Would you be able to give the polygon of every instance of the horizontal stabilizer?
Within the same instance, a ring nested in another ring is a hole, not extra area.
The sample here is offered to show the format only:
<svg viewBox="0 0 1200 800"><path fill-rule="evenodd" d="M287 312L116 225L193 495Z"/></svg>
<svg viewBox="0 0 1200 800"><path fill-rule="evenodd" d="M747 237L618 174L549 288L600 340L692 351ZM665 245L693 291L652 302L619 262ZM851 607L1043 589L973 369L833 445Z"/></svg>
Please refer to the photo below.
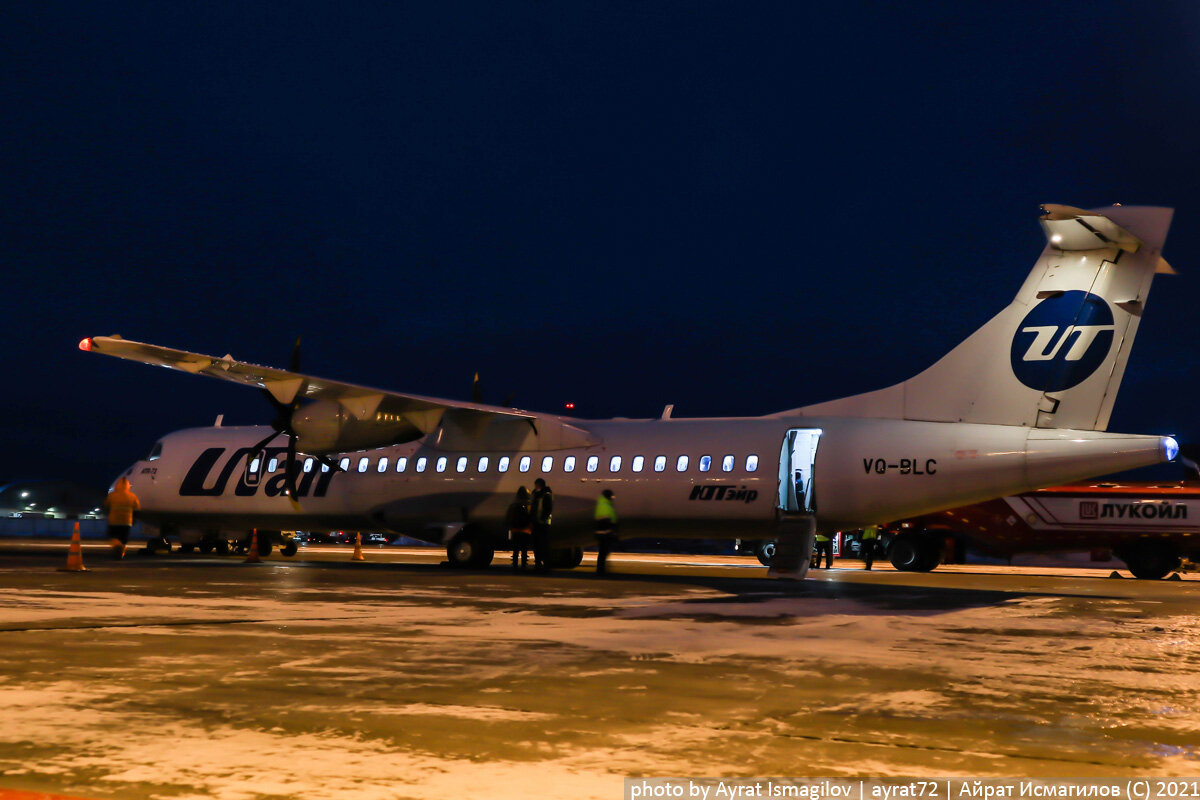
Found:
<svg viewBox="0 0 1200 800"><path fill-rule="evenodd" d="M1127 252L1136 252L1143 243L1137 237L1108 218L1095 212L1062 205L1048 204L1041 207L1045 213L1039 220L1050 244L1059 250L1074 251L1092 250L1115 246Z"/></svg>

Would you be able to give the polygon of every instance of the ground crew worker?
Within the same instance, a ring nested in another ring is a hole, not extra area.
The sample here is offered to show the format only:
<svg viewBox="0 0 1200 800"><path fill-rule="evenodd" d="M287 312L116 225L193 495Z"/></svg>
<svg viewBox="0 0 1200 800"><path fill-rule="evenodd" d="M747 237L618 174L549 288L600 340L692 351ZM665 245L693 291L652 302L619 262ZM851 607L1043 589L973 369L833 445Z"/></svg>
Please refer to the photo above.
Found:
<svg viewBox="0 0 1200 800"><path fill-rule="evenodd" d="M130 481L122 476L105 498L103 505L107 512L108 522L107 529L110 547L115 558L123 558L133 522L133 513L140 508L140 502L132 490Z"/></svg>
<svg viewBox="0 0 1200 800"><path fill-rule="evenodd" d="M532 520L529 508L529 493L526 488L522 486L517 490L515 500L509 505L506 518L512 550L512 557L513 569L527 568L530 544Z"/></svg>
<svg viewBox="0 0 1200 800"><path fill-rule="evenodd" d="M613 490L605 489L597 500L595 508L595 530L598 546L596 573L602 574L606 573L606 560L613 547L617 538L616 532L618 521L617 513L615 509Z"/></svg>
<svg viewBox="0 0 1200 800"><path fill-rule="evenodd" d="M553 510L553 496L552 491L541 477L534 482L534 489L531 495L532 536L535 561L535 568L539 571L546 571L550 569L549 536Z"/></svg>
<svg viewBox="0 0 1200 800"><path fill-rule="evenodd" d="M813 566L819 568L822 552L826 557L826 569L832 569L833 553L833 545L831 537L827 534L818 531L815 538L816 544L816 560Z"/></svg>
<svg viewBox="0 0 1200 800"><path fill-rule="evenodd" d="M860 545L860 554L864 562L864 568L871 571L875 555L876 548L878 540L878 525L871 525L863 529Z"/></svg>

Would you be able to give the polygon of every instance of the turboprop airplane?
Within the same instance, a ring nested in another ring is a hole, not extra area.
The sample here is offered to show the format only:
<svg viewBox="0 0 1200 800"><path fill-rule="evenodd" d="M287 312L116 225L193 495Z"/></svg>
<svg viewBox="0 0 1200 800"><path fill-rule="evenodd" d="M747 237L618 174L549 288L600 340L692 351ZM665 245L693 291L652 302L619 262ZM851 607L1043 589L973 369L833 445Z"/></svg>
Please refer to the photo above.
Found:
<svg viewBox="0 0 1200 800"><path fill-rule="evenodd" d="M1170 436L1105 433L1153 277L1173 271L1160 255L1174 211L1165 208L1116 206L1095 211L1047 204L1040 219L1048 244L1012 302L937 363L907 381L884 389L761 417L678 419L667 410L659 419L591 420L379 390L306 375L297 366L284 370L109 337L84 338L81 349L259 387L278 411L273 426L193 428L168 434L126 472L142 501L142 519L164 532L305 529L387 530L446 545L450 564L485 567L504 540L503 516L517 488L542 476L554 489L553 541L558 564L574 566L591 537L595 499L606 487L617 491L623 536L778 540L772 575L803 578L815 532L850 529L1170 460L1179 450Z"/></svg>

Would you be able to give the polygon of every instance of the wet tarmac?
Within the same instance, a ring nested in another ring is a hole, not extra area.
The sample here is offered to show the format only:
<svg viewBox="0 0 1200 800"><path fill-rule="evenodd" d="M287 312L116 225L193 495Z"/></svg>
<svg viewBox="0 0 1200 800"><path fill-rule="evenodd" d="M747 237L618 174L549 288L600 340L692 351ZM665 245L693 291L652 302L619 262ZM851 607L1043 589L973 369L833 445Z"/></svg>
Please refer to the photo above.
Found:
<svg viewBox="0 0 1200 800"><path fill-rule="evenodd" d="M290 562L274 555L261 564L181 554L112 562L97 548L85 548L86 573L59 572L65 549L4 546L0 551L0 788L119 798L620 798L626 776L1065 776L1194 775L1200 773L1200 578L1152 582L1106 578L1108 571L956 566L925 575L855 569L857 561L792 584L770 581L754 560L730 557L616 556L615 574L600 579L587 568L545 576L513 572L499 559L488 571L458 572L441 566L438 551L368 549L366 563L351 563L346 548L307 549Z"/></svg>

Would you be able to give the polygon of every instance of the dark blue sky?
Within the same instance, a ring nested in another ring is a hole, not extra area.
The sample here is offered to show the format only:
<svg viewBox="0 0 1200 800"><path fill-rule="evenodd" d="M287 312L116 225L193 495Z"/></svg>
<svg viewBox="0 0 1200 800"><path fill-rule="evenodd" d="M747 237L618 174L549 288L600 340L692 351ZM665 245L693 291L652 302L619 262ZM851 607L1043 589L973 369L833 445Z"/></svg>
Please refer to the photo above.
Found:
<svg viewBox="0 0 1200 800"><path fill-rule="evenodd" d="M0 6L0 156L5 390L0 395L0 476L61 477L102 484L167 430L210 423L219 412L231 423L268 422L269 406L247 389L79 353L78 339L103 333L285 366L295 336L303 335L305 369L319 375L404 391L467 399L473 372L481 371L487 400L554 412L574 400L581 416L654 415L668 402L682 415L765 413L890 384L925 368L1010 300L1042 247L1037 205L1165 204L1179 209L1165 255L1182 274L1156 283L1110 428L1200 440L1200 375L1192 319L1200 294L1200 13L1192 3L584 3L260 4L217 2L199 4L14 2Z"/></svg>

